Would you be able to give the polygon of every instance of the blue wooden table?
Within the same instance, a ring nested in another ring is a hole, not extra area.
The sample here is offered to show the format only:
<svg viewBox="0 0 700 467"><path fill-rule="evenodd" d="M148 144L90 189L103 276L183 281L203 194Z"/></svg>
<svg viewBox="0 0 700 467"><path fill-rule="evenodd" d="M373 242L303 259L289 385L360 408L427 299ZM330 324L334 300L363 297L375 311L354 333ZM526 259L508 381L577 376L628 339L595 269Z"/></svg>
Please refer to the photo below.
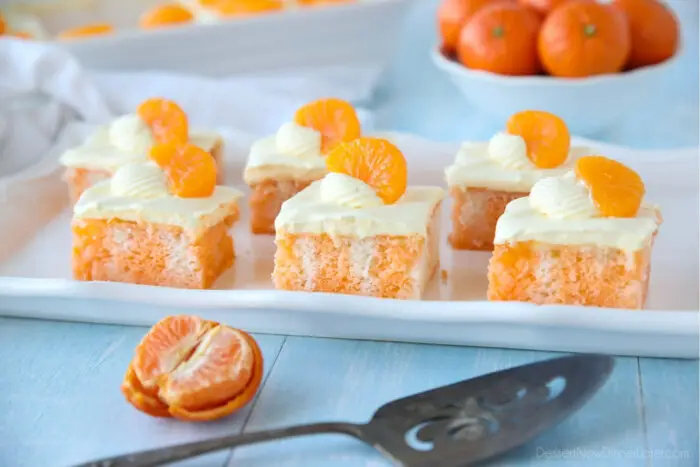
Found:
<svg viewBox="0 0 700 467"><path fill-rule="evenodd" d="M0 467L44 467L65 466L99 457L215 436L300 423L333 420L364 421L376 407L391 399L488 372L555 356L550 353L257 335L266 363L264 383L254 403L231 418L202 425L152 419L127 406L118 388L134 348L144 333L144 328L49 322L0 318ZM553 431L498 461L493 465L564 466L698 466L698 361L619 358L611 379L588 405ZM503 123L487 121L474 115L447 81L431 65L425 53L433 41L433 2L418 3L407 21L405 39L382 90L371 105L377 110L378 125L443 140L487 137ZM659 96L649 96L648 112L599 138L603 140L638 147L698 146L697 19L687 34L692 39L682 65ZM378 454L352 440L334 436L285 441L214 454L177 465L270 467L389 466Z"/></svg>

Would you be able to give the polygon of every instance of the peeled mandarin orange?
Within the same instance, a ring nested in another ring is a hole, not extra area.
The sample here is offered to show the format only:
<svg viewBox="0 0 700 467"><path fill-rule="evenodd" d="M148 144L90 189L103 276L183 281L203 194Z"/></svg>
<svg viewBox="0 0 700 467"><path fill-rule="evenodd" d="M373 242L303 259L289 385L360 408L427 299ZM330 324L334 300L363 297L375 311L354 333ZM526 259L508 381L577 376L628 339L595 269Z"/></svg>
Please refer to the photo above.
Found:
<svg viewBox="0 0 700 467"><path fill-rule="evenodd" d="M151 98L141 103L137 109L137 113L142 120L149 126L155 140L160 143L175 142L182 144L186 143L189 138L188 119L186 113L173 101L162 98Z"/></svg>
<svg viewBox="0 0 700 467"><path fill-rule="evenodd" d="M61 39L71 39L101 35L111 34L114 30L113 26L107 23L97 23L95 24L91 24L65 30L59 33L57 37Z"/></svg>
<svg viewBox="0 0 700 467"><path fill-rule="evenodd" d="M380 138L362 137L353 141L339 144L327 157L326 161L327 169L331 172L342 173L361 180L374 189L377 195L387 204L391 204L397 201L405 192L407 184L407 164L402 152L395 146L388 141Z"/></svg>
<svg viewBox="0 0 700 467"><path fill-rule="evenodd" d="M187 9L180 5L176 4L163 4L155 7L143 13L139 19L139 24L142 29L152 29L170 26L180 24L185 24L191 22L194 18L192 13Z"/></svg>
<svg viewBox="0 0 700 467"><path fill-rule="evenodd" d="M210 153L194 145L187 143L182 145L175 143L156 144L151 150L150 157L161 167L168 177L170 191L173 195L185 198L210 197L216 188L217 170L216 162Z"/></svg>
<svg viewBox="0 0 700 467"><path fill-rule="evenodd" d="M645 186L640 176L634 171L621 163L603 156L585 156L578 160L575 167L576 177L583 182L590 190L592 199L597 206L602 216L607 217L636 217L645 193Z"/></svg>
<svg viewBox="0 0 700 467"><path fill-rule="evenodd" d="M221 0L210 6L221 15L229 17L234 16L247 16L282 10L284 6L283 2L279 0Z"/></svg>
<svg viewBox="0 0 700 467"><path fill-rule="evenodd" d="M122 391L129 402L137 409L152 416L171 417L193 421L209 421L228 415L247 404L254 396L261 382L263 369L263 357L255 340L245 332L193 316L182 315L169 317L154 325L136 349L136 354L128 369L122 384Z"/></svg>
<svg viewBox="0 0 700 467"><path fill-rule="evenodd" d="M313 128L322 134L322 153L327 153L340 143L351 141L359 137L361 132L360 123L354 108L349 102L335 98L327 98L311 102L298 109L294 116L294 122L300 125Z"/></svg>
<svg viewBox="0 0 700 467"><path fill-rule="evenodd" d="M516 113L510 117L506 125L507 133L522 137L526 144L528 157L537 168L547 169L559 167L568 158L570 146L570 134L566 123L559 117L550 113L542 111L529 110Z"/></svg>

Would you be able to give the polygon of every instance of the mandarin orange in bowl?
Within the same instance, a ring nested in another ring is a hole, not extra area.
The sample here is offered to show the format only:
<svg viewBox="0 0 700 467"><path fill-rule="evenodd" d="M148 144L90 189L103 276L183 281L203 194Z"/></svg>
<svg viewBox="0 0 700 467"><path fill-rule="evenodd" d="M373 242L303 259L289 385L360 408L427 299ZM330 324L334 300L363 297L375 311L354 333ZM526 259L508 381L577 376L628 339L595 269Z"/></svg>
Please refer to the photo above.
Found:
<svg viewBox="0 0 700 467"><path fill-rule="evenodd" d="M123 395L133 407L150 416L182 419L186 421L210 421L230 415L247 405L254 397L261 383L263 370L263 356L254 338L245 332L219 323L188 315L168 316L155 324L147 333L135 349L135 354L127 369L121 388Z"/></svg>
<svg viewBox="0 0 700 467"><path fill-rule="evenodd" d="M453 83L474 111L490 118L499 124L505 123L512 114L531 109L537 109L558 115L567 122L574 135L596 137L644 109L646 101L638 96L651 95L659 91L665 80L672 75L672 68L680 49L678 27L675 15L659 0L510 0L468 3L473 7L478 3L478 7L466 13L466 0L442 0L436 13L438 40L432 51L432 61ZM453 52L454 36L458 38Z"/></svg>

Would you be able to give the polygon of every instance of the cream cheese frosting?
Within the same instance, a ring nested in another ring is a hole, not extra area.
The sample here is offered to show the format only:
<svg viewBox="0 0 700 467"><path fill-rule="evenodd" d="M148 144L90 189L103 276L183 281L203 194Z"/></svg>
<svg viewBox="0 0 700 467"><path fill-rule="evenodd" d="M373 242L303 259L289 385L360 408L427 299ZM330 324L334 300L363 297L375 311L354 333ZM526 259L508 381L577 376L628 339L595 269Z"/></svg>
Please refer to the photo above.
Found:
<svg viewBox="0 0 700 467"><path fill-rule="evenodd" d="M408 187L402 198L392 204L383 204L379 198L374 200L357 184L336 183L341 179L332 174L331 178L326 177L312 183L305 189L282 204L281 210L275 221L275 228L279 236L282 232L299 233L328 234L332 236L350 236L362 238L380 235L427 235L427 230L433 211L445 196L444 190L438 187L422 186Z"/></svg>
<svg viewBox="0 0 700 467"><path fill-rule="evenodd" d="M123 165L140 162L144 162L148 160L150 150L154 142L151 132L147 125L136 114L128 114L118 118L109 124L100 127L80 146L67 150L60 158L61 164L67 167L80 168L113 172ZM210 152L221 141L221 137L213 131L193 130L190 133L190 142Z"/></svg>
<svg viewBox="0 0 700 467"><path fill-rule="evenodd" d="M616 248L626 251L634 252L648 246L660 223L659 213L657 207L646 205L641 207L635 218L619 218L601 217L587 187L577 179L573 170L559 177L546 178L536 183L532 189L530 196L517 199L508 204L504 213L497 222L494 244L501 244L530 241L559 245L591 245Z"/></svg>
<svg viewBox="0 0 700 467"><path fill-rule="evenodd" d="M240 191L231 187L217 186L211 196L200 198L183 198L171 195L168 190L167 180L162 170L152 162L126 164L117 170L111 179L99 183L87 189L74 206L74 219L119 219L127 221L144 222L178 226L191 233L196 237L231 214L234 206L244 194Z"/></svg>
<svg viewBox="0 0 700 467"><path fill-rule="evenodd" d="M325 162L325 158L321 152L321 132L289 122L282 125L276 134L256 141L251 147L247 163L243 175L244 181L250 185L269 179L317 180L327 173Z"/></svg>
<svg viewBox="0 0 700 467"><path fill-rule="evenodd" d="M591 153L589 147L575 146L571 148L567 160L559 167L552 169L541 169L536 167L527 156L527 151L525 142L520 136L503 133L498 133L488 142L467 142L463 144L456 156L454 164L446 168L445 173L446 180L449 187L471 188L482 188L514 192L529 192L538 180L548 177L562 175L571 169L578 158Z"/></svg>

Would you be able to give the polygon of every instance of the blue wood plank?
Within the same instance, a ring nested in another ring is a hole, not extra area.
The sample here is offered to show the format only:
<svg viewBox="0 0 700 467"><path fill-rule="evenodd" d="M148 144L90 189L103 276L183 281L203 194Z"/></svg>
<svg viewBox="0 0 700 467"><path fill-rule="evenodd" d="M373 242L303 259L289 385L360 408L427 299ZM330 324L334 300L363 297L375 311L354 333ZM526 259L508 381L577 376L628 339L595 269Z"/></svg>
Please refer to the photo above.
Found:
<svg viewBox="0 0 700 467"><path fill-rule="evenodd" d="M376 408L389 400L485 373L555 356L547 353L512 351L390 343L295 338L289 337L283 348L272 373L245 428L245 432L294 424L333 420L360 422L367 420ZM620 359L612 379L584 410L562 424L557 431L546 434L512 455L498 461L498 465L541 465L548 460L550 465L590 465L591 457L608 447L623 450L643 445L644 437L642 428L636 358ZM389 465L379 455L355 441L338 436L318 436L312 438L281 441L264 445L242 448L235 451L230 465L238 467L269 466L299 467ZM644 465L633 459L616 459L598 465L631 466ZM578 455L569 453L578 450Z"/></svg>
<svg viewBox="0 0 700 467"><path fill-rule="evenodd" d="M64 466L97 458L239 432L250 411L250 407L230 417L213 423L195 424L152 418L133 409L124 399L119 388L134 349L147 329L136 327L106 326L8 319L0 319L0 456L0 465L13 467ZM265 358L267 372L277 356L283 336L256 336ZM224 465L230 454L224 451L177 464L203 467Z"/></svg>
<svg viewBox="0 0 700 467"><path fill-rule="evenodd" d="M650 359L640 359L641 381L647 431L647 442L642 455L650 459L650 466L659 467L698 466L700 462L698 457L699 421L699 382L698 361L693 361Z"/></svg>

